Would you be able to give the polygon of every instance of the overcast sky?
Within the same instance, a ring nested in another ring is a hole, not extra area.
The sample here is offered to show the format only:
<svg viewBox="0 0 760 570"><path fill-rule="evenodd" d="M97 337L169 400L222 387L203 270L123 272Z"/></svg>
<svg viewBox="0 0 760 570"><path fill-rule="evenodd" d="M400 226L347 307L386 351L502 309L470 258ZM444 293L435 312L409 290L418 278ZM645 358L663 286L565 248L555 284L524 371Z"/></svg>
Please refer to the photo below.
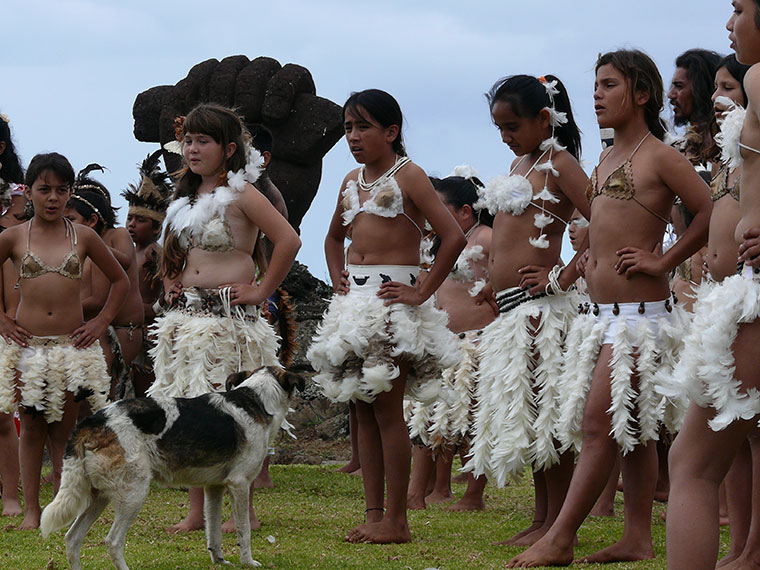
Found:
<svg viewBox="0 0 760 570"><path fill-rule="evenodd" d="M446 176L457 164L470 164L487 180L506 170L513 157L492 126L484 94L498 78L517 73L557 75L566 83L583 136L584 169L591 171L600 150L592 100L593 68L598 53L620 48L641 48L656 60L668 88L676 55L689 48L701 47L729 53L725 23L732 11L730 0L608 0L545 0L541 2L419 0L415 1L307 0L269 2L230 0L225 2L137 0L3 0L0 10L3 44L0 60L0 112L8 116L25 167L35 153L55 150L68 156L76 170L93 161L110 169L99 177L115 197L137 177L136 164L158 146L134 140L131 110L136 95L149 87L177 83L199 61L241 54L251 58L266 56L307 67L312 74L319 94L341 105L352 91L381 87L399 100L407 122L405 136L410 157L431 174ZM318 278L328 277L321 247L343 175L355 165L343 139L326 155L319 193L301 227L304 244L298 257Z"/></svg>

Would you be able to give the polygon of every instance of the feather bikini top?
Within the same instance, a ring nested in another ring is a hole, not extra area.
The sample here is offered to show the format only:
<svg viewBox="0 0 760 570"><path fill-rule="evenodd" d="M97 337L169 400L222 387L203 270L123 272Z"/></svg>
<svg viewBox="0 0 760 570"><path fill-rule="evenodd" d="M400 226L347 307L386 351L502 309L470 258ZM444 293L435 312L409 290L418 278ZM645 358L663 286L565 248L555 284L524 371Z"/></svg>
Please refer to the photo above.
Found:
<svg viewBox="0 0 760 570"><path fill-rule="evenodd" d="M256 149L250 148L248 155L248 161L244 169L227 173L228 185L215 188L212 192L200 196L195 199L186 196L174 200L167 209L166 222L171 231L177 235L180 247L186 250L194 248L215 252L227 252L236 248L226 217L227 208L245 188L246 183L256 183L263 169L264 159Z"/></svg>
<svg viewBox="0 0 760 570"><path fill-rule="evenodd" d="M395 174L411 161L408 157L399 156L392 167L372 183L365 183L364 178L364 166L359 172L358 181L350 180L347 184L342 194L343 198L341 203L343 208L342 216L344 225L350 224L357 215L364 212L381 217L392 218L401 215L408 219L422 235L424 235L421 229L415 221L404 212L403 197L402 191L395 179ZM362 203L359 194L359 189L369 194L368 198Z"/></svg>

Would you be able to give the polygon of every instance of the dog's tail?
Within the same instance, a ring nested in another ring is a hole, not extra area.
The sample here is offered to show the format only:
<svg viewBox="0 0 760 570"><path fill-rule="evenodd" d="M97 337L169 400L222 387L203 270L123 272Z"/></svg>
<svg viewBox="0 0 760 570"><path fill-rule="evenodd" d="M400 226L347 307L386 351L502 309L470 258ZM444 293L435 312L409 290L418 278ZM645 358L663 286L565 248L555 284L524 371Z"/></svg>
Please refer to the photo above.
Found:
<svg viewBox="0 0 760 570"><path fill-rule="evenodd" d="M64 461L60 488L54 500L44 510L41 515L40 528L43 538L70 524L74 519L88 508L92 499L92 487L85 469L85 458L73 454L67 456Z"/></svg>

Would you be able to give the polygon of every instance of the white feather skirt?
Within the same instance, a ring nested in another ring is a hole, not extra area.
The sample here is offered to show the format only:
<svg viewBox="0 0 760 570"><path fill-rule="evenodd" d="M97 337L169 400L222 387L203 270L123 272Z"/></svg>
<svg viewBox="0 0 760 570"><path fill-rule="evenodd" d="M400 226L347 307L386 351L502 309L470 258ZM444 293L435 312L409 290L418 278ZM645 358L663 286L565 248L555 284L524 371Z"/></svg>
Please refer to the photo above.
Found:
<svg viewBox="0 0 760 570"><path fill-rule="evenodd" d="M201 299L191 290L184 293L186 300L184 308L172 309L156 320L150 329L156 343L149 351L154 363L155 381L148 390L148 395L152 396L193 398L210 392L224 391L227 377L233 373L246 370L254 370L262 366L278 365L277 354L279 338L266 320L261 317L257 307L246 307L236 311L234 306L229 314L216 314L220 309L215 303L219 296L215 290L202 290L205 297Z"/></svg>
<svg viewBox="0 0 760 570"><path fill-rule="evenodd" d="M658 439L660 427L674 428L664 421L678 415L673 403L662 396L661 387L671 375L683 346L683 337L689 325L689 313L668 301L671 311L666 308L666 301L646 302L643 315L639 311L640 303L619 303L619 314L615 315L612 304L597 305L599 314L589 310L576 318L568 335L563 369L560 381L562 396L558 432L563 451L570 449L581 452L583 414L594 370L603 344L612 344L610 388L611 400L608 412L612 418L610 436L614 438L625 455L640 443ZM638 374L638 389L634 388L632 380ZM633 409L638 409L638 415L634 417Z"/></svg>
<svg viewBox="0 0 760 570"><path fill-rule="evenodd" d="M476 403L473 434L466 471L472 471L476 477L485 474L501 488L506 482L507 477L519 477L527 465L532 465L535 470L545 470L558 462L556 422L559 418L559 406L561 398L558 381L562 365L563 354L562 350L570 324L577 314L577 294L567 293L528 301L501 315L483 330L478 350L480 364L477 376ZM535 328L530 319L539 320Z"/></svg>
<svg viewBox="0 0 760 570"><path fill-rule="evenodd" d="M350 290L346 295L334 295L306 355L317 373L313 378L331 401L357 401L372 402L379 393L391 390L392 382L400 373L395 361L404 360L410 364L405 394L413 400L425 403L434 402L440 390L442 370L457 363L460 357L456 336L447 328L448 317L446 313L436 308L431 298L418 307L400 303L387 306L376 294L381 283L389 280L414 285L419 268L411 266L349 266Z"/></svg>
<svg viewBox="0 0 760 570"><path fill-rule="evenodd" d="M712 430L719 431L738 419L749 420L760 414L760 391L756 388L746 388L740 378L735 377L735 363L732 347L737 335L739 324L755 322L760 316L760 281L751 277L736 275L708 288L700 288L694 308L693 326L686 338L681 358L668 382L662 386L661 391L669 400L681 403L687 398L702 407L715 408L716 416L708 422Z"/></svg>
<svg viewBox="0 0 760 570"><path fill-rule="evenodd" d="M96 342L86 349L76 349L67 335L45 337L31 337L28 348L15 344L0 343L0 412L11 413L19 407L32 414L42 414L48 423L61 421L67 393L71 393L77 401L87 399L94 412L106 406L110 387L110 378L100 343Z"/></svg>

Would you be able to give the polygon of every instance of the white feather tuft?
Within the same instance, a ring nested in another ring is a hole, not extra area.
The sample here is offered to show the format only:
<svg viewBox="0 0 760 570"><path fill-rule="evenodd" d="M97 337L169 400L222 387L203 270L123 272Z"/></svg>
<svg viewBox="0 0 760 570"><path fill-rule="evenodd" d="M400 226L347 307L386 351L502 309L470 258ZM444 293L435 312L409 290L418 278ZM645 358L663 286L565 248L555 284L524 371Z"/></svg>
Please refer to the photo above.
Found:
<svg viewBox="0 0 760 570"><path fill-rule="evenodd" d="M546 249L551 245L547 238L546 234L541 233L537 238L532 238L534 237L529 238L530 245L536 248L541 249Z"/></svg>

